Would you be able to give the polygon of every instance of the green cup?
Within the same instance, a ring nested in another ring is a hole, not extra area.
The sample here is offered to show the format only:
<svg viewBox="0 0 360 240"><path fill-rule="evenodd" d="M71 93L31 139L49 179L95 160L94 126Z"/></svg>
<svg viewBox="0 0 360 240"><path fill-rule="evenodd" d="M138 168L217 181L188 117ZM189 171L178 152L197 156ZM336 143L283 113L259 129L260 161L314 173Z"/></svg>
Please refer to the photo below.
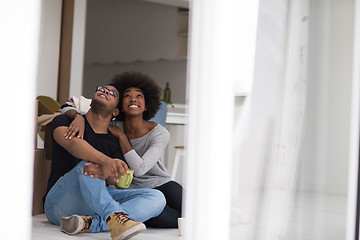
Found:
<svg viewBox="0 0 360 240"><path fill-rule="evenodd" d="M129 187L131 183L133 178L133 174L134 170L130 169L129 168L129 172L127 175L126 171L123 178L122 179L119 175L119 182L117 184L118 187L123 188L127 188Z"/></svg>

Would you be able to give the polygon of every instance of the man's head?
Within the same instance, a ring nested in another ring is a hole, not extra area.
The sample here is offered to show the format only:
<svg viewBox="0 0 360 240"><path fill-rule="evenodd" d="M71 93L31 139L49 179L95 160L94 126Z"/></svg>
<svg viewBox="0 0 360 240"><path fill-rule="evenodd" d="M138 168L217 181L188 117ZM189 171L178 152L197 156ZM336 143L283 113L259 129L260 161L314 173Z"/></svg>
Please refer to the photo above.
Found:
<svg viewBox="0 0 360 240"><path fill-rule="evenodd" d="M144 97L145 103L145 107L146 111L143 114L143 119L148 120L155 116L156 112L158 111L161 104L161 99L160 101L162 90L153 79L148 76L138 72L123 72L125 73L115 75L111 80L109 85L115 86L119 92L120 106L124 98L126 92L125 91L131 88L136 88L140 90ZM124 120L124 112L121 111L117 118L119 120ZM121 110L123 108L118 108Z"/></svg>
<svg viewBox="0 0 360 240"><path fill-rule="evenodd" d="M114 117L116 117L119 113L119 92L113 85L109 84L105 86L98 86L95 91L92 98L91 107L92 111L103 114L110 114Z"/></svg>

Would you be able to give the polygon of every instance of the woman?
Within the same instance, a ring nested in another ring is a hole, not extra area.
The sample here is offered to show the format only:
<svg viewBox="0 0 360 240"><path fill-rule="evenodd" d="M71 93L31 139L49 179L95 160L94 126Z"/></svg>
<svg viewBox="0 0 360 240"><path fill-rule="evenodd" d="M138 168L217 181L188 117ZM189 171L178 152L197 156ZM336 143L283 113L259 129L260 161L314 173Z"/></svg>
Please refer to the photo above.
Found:
<svg viewBox="0 0 360 240"><path fill-rule="evenodd" d="M134 170L134 177L130 188L152 188L160 190L166 198L167 204L163 211L160 215L145 222L148 227L176 228L178 224L178 220L181 216L182 194L182 187L177 182L172 181L163 163L162 158L165 149L169 141L170 136L168 131L159 124L148 120L155 116L161 104L160 98L161 94L161 90L154 80L147 76L137 72L126 72L113 77L110 84L116 87L120 93L121 105L121 112L118 116L117 119L109 129L118 139L126 161L130 168ZM65 113L74 120L73 121L64 137L69 138L76 136L82 137L84 122L83 118L71 107L74 103L68 102L64 109L70 110Z"/></svg>

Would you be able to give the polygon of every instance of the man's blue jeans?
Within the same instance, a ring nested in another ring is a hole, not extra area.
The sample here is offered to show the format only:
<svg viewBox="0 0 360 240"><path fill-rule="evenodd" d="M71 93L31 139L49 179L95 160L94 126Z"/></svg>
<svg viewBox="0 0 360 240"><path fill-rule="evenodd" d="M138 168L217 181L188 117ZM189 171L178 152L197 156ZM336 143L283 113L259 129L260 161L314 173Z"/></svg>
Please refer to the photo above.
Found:
<svg viewBox="0 0 360 240"><path fill-rule="evenodd" d="M88 232L99 232L109 230L105 220L114 212L123 212L127 214L129 218L139 222L144 222L150 218L158 216L162 211L167 202L160 191L153 189L118 189L111 187L105 185L105 180L94 178L84 175L81 171L87 161L81 161L77 166L58 180L48 193L45 202L45 213L49 221L59 226L61 218L75 214L83 216L86 215L93 217L91 226Z"/></svg>

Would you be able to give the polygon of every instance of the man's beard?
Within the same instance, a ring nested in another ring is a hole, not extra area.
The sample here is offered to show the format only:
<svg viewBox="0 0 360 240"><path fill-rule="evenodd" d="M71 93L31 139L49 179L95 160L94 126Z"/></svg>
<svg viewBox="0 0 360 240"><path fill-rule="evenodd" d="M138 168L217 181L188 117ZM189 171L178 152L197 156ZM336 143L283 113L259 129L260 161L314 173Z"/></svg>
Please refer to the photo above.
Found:
<svg viewBox="0 0 360 240"><path fill-rule="evenodd" d="M100 101L96 100L98 99L94 99L92 100L90 105L93 110L94 111L99 113L104 111L106 108L106 104L104 102Z"/></svg>

